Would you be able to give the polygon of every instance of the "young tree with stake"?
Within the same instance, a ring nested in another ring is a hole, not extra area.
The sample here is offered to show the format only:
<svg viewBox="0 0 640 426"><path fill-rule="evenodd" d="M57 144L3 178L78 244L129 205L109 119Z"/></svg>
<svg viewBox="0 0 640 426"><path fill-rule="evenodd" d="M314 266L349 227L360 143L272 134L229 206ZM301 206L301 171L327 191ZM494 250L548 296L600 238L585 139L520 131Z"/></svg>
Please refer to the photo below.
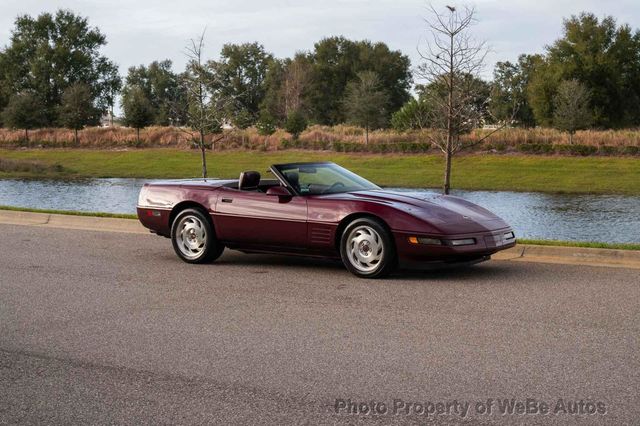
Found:
<svg viewBox="0 0 640 426"><path fill-rule="evenodd" d="M207 179L206 147L206 136L214 134L218 136L211 142L211 148L215 150L215 144L224 138L222 127L226 119L235 112L238 105L236 98L240 93L229 94L225 90L221 80L217 74L215 68L205 63L203 50L205 31L196 39L192 39L190 44L187 48L186 54L189 60L186 71L183 76L182 82L185 90L187 103L186 120L187 129L181 129L189 134L198 145L201 151L202 169L202 177Z"/></svg>
<svg viewBox="0 0 640 426"><path fill-rule="evenodd" d="M123 105L125 124L136 129L137 143L140 144L140 129L150 125L153 121L154 113L153 107L150 101L140 87L134 86L127 91L123 97Z"/></svg>
<svg viewBox="0 0 640 426"><path fill-rule="evenodd" d="M47 119L44 106L40 99L30 92L23 92L12 96L2 114L2 122L5 127L17 129L24 129L25 135L25 141L29 144L29 135L28 131L45 125Z"/></svg>
<svg viewBox="0 0 640 426"><path fill-rule="evenodd" d="M94 107L94 100L89 86L83 83L75 83L67 88L62 95L62 102L58 114L60 123L67 128L74 130L74 144L79 145L78 135L78 131L86 125L97 122L99 114L98 110Z"/></svg>
<svg viewBox="0 0 640 426"><path fill-rule="evenodd" d="M357 80L350 82L347 86L344 102L348 121L365 128L365 145L368 145L370 129L375 129L383 126L387 120L387 114L386 110L389 103L389 97L386 91L381 87L381 83L377 74L372 71L364 71L357 74Z"/></svg>
<svg viewBox="0 0 640 426"><path fill-rule="evenodd" d="M430 16L426 21L429 33L426 48L418 52L423 60L418 69L419 76L427 82L426 99L430 116L428 122L432 130L429 137L431 143L443 152L445 159L443 194L449 194L451 185L451 169L453 156L464 147L460 136L479 126L488 113L487 105L489 98L479 78L488 49L485 43L474 41L470 31L476 21L474 8L466 7L461 10L448 5L446 11L440 12L430 5ZM501 126L477 140L472 145L477 145L508 124L511 120L505 120Z"/></svg>

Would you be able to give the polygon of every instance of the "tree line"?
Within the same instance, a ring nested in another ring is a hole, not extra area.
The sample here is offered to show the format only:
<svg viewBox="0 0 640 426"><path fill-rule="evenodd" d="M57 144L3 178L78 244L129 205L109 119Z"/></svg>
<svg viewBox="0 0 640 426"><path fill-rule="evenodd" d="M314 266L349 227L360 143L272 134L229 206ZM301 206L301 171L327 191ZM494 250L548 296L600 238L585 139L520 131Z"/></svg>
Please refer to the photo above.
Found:
<svg viewBox="0 0 640 426"><path fill-rule="evenodd" d="M276 58L259 43L226 44L215 58L203 47L197 67L192 56L185 70L176 73L170 60L162 60L130 68L122 79L115 63L100 54L100 48L106 44L106 36L84 18L64 9L54 14L44 13L36 17L25 15L16 19L9 43L0 53L0 125L28 130L39 127L61 126L77 130L98 123L101 115L112 109L120 96L125 124L139 129L149 125L190 126L197 103L188 87L197 79L205 92L224 100L216 108L215 119L201 124L214 134L224 122L240 128L255 126L266 135L279 126L298 134L309 123L328 125L351 123L370 129L392 127L400 130L419 129L437 125L439 112L438 95L445 88L432 79L423 84L420 65L413 71L408 56L379 42L349 40L343 37L330 37L318 41L311 50L283 59ZM545 49L545 53L521 55L516 62L497 62L492 81L484 81L472 73L460 76L460 80L473 87L473 97L464 100L479 113L480 123L504 123L520 126L554 126L572 133L584 127L618 128L640 126L640 33L626 25L618 25L613 17L598 18L592 14L584 13L565 20L561 37Z"/></svg>

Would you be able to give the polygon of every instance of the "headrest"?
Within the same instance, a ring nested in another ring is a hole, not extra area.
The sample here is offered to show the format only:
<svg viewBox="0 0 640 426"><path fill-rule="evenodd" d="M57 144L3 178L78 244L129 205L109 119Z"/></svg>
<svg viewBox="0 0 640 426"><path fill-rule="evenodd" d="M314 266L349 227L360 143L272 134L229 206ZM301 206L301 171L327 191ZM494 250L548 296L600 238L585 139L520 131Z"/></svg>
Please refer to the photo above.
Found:
<svg viewBox="0 0 640 426"><path fill-rule="evenodd" d="M245 171L240 174L239 181L239 190L255 189L258 187L260 180L261 176L259 172L255 171Z"/></svg>

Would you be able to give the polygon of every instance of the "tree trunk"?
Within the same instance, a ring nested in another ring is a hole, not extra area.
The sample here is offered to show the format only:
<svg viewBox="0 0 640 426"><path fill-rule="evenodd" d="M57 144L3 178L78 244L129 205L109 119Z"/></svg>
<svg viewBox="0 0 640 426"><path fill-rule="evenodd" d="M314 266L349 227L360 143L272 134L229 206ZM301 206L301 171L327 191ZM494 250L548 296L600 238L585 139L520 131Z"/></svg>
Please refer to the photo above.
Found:
<svg viewBox="0 0 640 426"><path fill-rule="evenodd" d="M449 195L450 191L451 168L452 164L452 154L448 149L446 153L445 151L445 170L444 179L443 192L445 195Z"/></svg>
<svg viewBox="0 0 640 426"><path fill-rule="evenodd" d="M27 142L27 146L29 144L29 140L28 129L25 128L25 141Z"/></svg>
<svg viewBox="0 0 640 426"><path fill-rule="evenodd" d="M569 143L570 145L573 144L573 132L569 132Z"/></svg>
<svg viewBox="0 0 640 426"><path fill-rule="evenodd" d="M136 129L137 135L137 143L139 147L140 144L140 128L138 128Z"/></svg>
<svg viewBox="0 0 640 426"><path fill-rule="evenodd" d="M207 177L207 171L206 158L205 149L204 132L200 130L200 146L201 150L202 166L202 176L205 180Z"/></svg>
<svg viewBox="0 0 640 426"><path fill-rule="evenodd" d="M454 81L453 83L454 73L453 54L451 54L450 60L448 92L447 113L447 134L445 152L445 169L443 189L443 194L448 195L450 191L450 186L451 164L453 152L453 140L454 136L453 121L453 99ZM450 52L453 52L454 47L453 42L453 35L451 38L451 48Z"/></svg>
<svg viewBox="0 0 640 426"><path fill-rule="evenodd" d="M74 142L77 147L79 145L78 140L78 129L74 129Z"/></svg>
<svg viewBox="0 0 640 426"><path fill-rule="evenodd" d="M367 124L365 127L365 146L368 146L369 140L369 127Z"/></svg>

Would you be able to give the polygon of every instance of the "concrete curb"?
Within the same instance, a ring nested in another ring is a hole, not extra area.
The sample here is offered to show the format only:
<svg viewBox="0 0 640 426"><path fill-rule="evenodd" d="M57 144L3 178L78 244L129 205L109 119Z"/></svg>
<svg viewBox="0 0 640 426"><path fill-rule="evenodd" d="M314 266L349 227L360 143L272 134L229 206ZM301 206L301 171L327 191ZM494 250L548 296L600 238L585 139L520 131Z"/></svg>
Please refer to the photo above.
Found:
<svg viewBox="0 0 640 426"><path fill-rule="evenodd" d="M149 233L149 230L144 227L136 220L131 219L98 217L69 215L29 212L0 210L0 224L26 225L50 227L55 228L75 229L95 231L121 232L132 233Z"/></svg>
<svg viewBox="0 0 640 426"><path fill-rule="evenodd" d="M519 245L515 247L498 253L492 256L493 260L504 261L517 261L597 266L616 267L640 269L640 251L573 247L530 245ZM149 230L145 228L136 220L130 219L67 215L4 210L0 210L0 224L8 224L99 231L148 234Z"/></svg>
<svg viewBox="0 0 640 426"><path fill-rule="evenodd" d="M591 266L601 266L640 269L640 251L632 250L605 249L595 248L553 246L518 244L516 247L497 253L491 257L495 260L516 261L568 264Z"/></svg>

